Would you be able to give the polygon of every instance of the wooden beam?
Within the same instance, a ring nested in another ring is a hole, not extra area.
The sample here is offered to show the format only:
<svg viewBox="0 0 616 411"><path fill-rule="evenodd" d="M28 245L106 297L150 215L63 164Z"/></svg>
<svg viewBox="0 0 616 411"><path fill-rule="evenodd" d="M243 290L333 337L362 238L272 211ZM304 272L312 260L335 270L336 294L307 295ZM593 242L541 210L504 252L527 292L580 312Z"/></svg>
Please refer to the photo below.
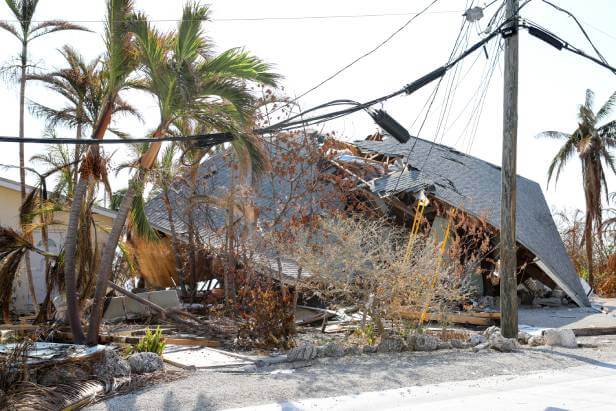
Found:
<svg viewBox="0 0 616 411"><path fill-rule="evenodd" d="M468 324L484 326L489 326L494 324L494 322L500 320L500 313L487 313L465 312L448 312L446 313L427 313L425 317L426 321L447 322L461 324ZM419 320L423 316L421 312L410 309L402 309L397 312L402 318L414 320Z"/></svg>

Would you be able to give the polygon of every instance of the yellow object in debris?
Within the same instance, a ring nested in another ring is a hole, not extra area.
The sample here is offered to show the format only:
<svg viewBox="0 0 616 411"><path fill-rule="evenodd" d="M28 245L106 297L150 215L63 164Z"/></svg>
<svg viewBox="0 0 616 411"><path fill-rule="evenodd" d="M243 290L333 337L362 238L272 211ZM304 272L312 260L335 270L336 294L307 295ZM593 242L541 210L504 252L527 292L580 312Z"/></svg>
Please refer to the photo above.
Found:
<svg viewBox="0 0 616 411"><path fill-rule="evenodd" d="M442 260L450 234L450 231L455 213L456 209L452 207L449 214L448 222L447 227L444 234L444 238L439 250L439 253L437 257L435 272L434 273L431 284L431 291L433 291L436 286L436 284ZM429 307L429 302L426 302L425 306L421 314L419 323L420 327L425 321Z"/></svg>
<svg viewBox="0 0 616 411"><path fill-rule="evenodd" d="M426 207L429 203L428 199L422 191L420 194L417 205L415 211L414 218L410 233L404 258L404 263L406 264L409 262L415 240L421 225L423 219L423 215Z"/></svg>

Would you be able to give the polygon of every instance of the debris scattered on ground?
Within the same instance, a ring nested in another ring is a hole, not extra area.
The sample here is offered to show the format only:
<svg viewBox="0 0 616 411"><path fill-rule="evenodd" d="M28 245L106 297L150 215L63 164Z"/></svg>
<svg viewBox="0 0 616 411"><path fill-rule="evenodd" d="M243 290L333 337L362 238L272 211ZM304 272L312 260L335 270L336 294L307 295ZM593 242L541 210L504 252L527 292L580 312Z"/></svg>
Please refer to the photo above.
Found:
<svg viewBox="0 0 616 411"><path fill-rule="evenodd" d="M573 331L569 329L548 329L543 331L543 336L545 345L552 346L559 346L567 348L577 348L577 344L576 337Z"/></svg>
<svg viewBox="0 0 616 411"><path fill-rule="evenodd" d="M161 356L155 353L151 352L139 352L131 355L127 359L130 366L131 372L138 374L150 373L164 369L164 364Z"/></svg>

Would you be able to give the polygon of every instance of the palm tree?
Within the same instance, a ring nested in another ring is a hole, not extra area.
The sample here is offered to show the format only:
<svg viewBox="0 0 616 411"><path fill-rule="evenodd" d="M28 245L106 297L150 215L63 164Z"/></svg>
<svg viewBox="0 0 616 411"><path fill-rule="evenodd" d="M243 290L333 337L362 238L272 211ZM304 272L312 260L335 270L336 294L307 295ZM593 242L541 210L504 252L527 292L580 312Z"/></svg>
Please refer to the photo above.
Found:
<svg viewBox="0 0 616 411"><path fill-rule="evenodd" d="M132 19L131 30L135 33L137 46L141 60L142 80L133 83L149 92L157 99L160 119L158 125L151 135L156 138L166 135L174 122L183 118L194 119L215 129L234 132L237 137L234 144L242 153L239 157L253 159L257 165L262 162L253 140L246 134L240 131L254 109L255 99L248 89L246 82L253 81L275 86L277 76L270 72L271 67L243 50L231 49L215 57L211 56L210 46L205 37L202 23L208 19L209 11L207 7L191 1L184 8L182 18L176 31L166 34L160 33L149 24L146 16L137 13ZM148 172L155 164L162 142L156 142L151 144L139 161L139 169L130 181L115 218L114 223L102 253L97 279L97 284L89 323L87 343L93 344L97 343L104 298L118 242L134 199Z"/></svg>
<svg viewBox="0 0 616 411"><path fill-rule="evenodd" d="M28 47L31 42L38 38L54 32L68 30L78 30L89 31L84 27L61 20L52 20L34 23L32 20L38 4L38 0L5 0L5 1L18 23L14 24L5 21L0 21L0 28L6 30L18 40L21 46L21 51L18 58L19 62L19 66L13 66L11 71L18 72L15 77L19 79L20 88L19 97L19 137L23 140L25 131L24 116L26 80L29 68L28 55ZM25 201L26 195L25 168L25 154L24 143L19 143L19 156L21 195L22 202ZM32 284L32 277L31 266L28 252L26 252L25 260L28 279L29 283ZM36 306L36 297L33 295L32 297Z"/></svg>
<svg viewBox="0 0 616 411"><path fill-rule="evenodd" d="M616 92L611 95L604 105L594 113L594 94L589 88L586 92L584 104L580 105L578 115L578 127L571 133L552 131L541 132L538 136L564 141L564 144L553 159L548 170L548 184L554 175L556 183L563 168L577 151L581 162L586 206L585 216L584 239L588 269L588 277L591 288L594 282L593 267L593 226L597 232L597 238L601 238L599 231L602 225L602 203L601 196L603 191L607 197L608 190L604 165L616 173L616 164L611 150L616 148L616 119L600 126L599 123L606 120L616 104Z"/></svg>
<svg viewBox="0 0 616 411"><path fill-rule="evenodd" d="M100 108L92 129L91 138L99 140L103 139L109 127L119 94L122 90L128 87L128 77L134 72L137 63L135 50L132 40L132 34L129 28L129 19L133 14L133 0L107 0L107 6L104 40L106 49L103 59L103 67L105 71L105 77L104 92L100 99ZM111 192L107 180L106 167L100 157L100 153L97 146L90 146L85 156L84 163L81 168L79 179L76 186L70 211L65 242L65 278L68 314L74 341L81 344L85 339L79 316L76 294L75 268L78 224L84 205L84 199L86 192L96 179L105 183L107 190Z"/></svg>
<svg viewBox="0 0 616 411"><path fill-rule="evenodd" d="M28 45L34 40L53 32L68 30L75 30L90 31L84 27L61 20L52 20L34 23L32 20L38 4L38 0L5 0L7 5L17 20L17 24L12 24L5 21L0 21L0 27L10 33L20 42L21 50L19 57L20 64L18 68L19 72L20 92L19 137L24 139L24 123L25 91L28 72L29 67L28 62ZM26 195L25 186L24 153L24 144L20 143L19 147L20 175L22 202Z"/></svg>
<svg viewBox="0 0 616 411"><path fill-rule="evenodd" d="M98 117L105 85L105 74L101 66L101 59L97 58L88 62L72 47L65 45L60 51L66 62L67 66L47 73L41 73L28 76L28 80L40 81L52 91L62 96L67 102L62 108L55 108L35 102L30 102L31 110L36 116L45 118L47 128L52 129L59 125L76 129L76 139L81 139L85 132L90 131ZM142 119L136 109L118 97L113 108L113 114L127 114ZM78 164L81 157L81 148L77 145L74 151L74 164L71 175L73 188L77 183L78 175ZM124 134L110 127L110 131L124 138Z"/></svg>

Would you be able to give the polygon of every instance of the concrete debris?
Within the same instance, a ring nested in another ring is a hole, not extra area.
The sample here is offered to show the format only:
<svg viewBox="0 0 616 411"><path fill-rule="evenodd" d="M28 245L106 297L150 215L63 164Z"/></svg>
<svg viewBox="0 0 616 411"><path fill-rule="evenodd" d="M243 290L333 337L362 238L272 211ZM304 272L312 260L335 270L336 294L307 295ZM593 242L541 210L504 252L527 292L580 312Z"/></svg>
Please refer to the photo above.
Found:
<svg viewBox="0 0 616 411"><path fill-rule="evenodd" d="M345 347L344 352L345 355L359 355L361 352L360 347L356 345L352 345L352 346Z"/></svg>
<svg viewBox="0 0 616 411"><path fill-rule="evenodd" d="M323 346L318 347L318 357L341 357L345 355L345 348L342 346L333 342L331 342Z"/></svg>
<svg viewBox="0 0 616 411"><path fill-rule="evenodd" d="M164 365L162 357L152 352L140 352L132 354L128 358L128 362L130 366L131 372L138 374L150 373L164 369Z"/></svg>
<svg viewBox="0 0 616 411"><path fill-rule="evenodd" d="M469 343L466 342L459 339L453 339L449 341L449 342L452 348L460 349L464 349L469 347Z"/></svg>
<svg viewBox="0 0 616 411"><path fill-rule="evenodd" d="M95 364L93 368L96 376L107 383L111 383L115 377L129 376L131 372L131 368L128 362L124 359L113 349L108 348L101 351L101 357Z"/></svg>
<svg viewBox="0 0 616 411"><path fill-rule="evenodd" d="M528 345L532 347L540 346L545 345L545 341L543 336L532 336L528 341Z"/></svg>
<svg viewBox="0 0 616 411"><path fill-rule="evenodd" d="M427 334L422 334L414 333L409 335L407 339L407 343L410 349L416 351L433 351L439 348L440 339L431 335Z"/></svg>
<svg viewBox="0 0 616 411"><path fill-rule="evenodd" d="M406 348L404 340L400 337L394 336L390 336L388 337L383 337L378 345L377 352L381 353L398 352L402 352Z"/></svg>
<svg viewBox="0 0 616 411"><path fill-rule="evenodd" d="M376 353L378 350L378 346L376 345L367 345L362 348L362 351L365 355L366 354Z"/></svg>
<svg viewBox="0 0 616 411"><path fill-rule="evenodd" d="M518 347L516 338L506 338L501 335L500 332L493 332L488 339L488 343L490 348L501 352L508 352L515 351Z"/></svg>
<svg viewBox="0 0 616 411"><path fill-rule="evenodd" d="M474 347L487 342L487 338L484 335L480 334L474 334L472 335L471 335L468 341L469 344Z"/></svg>
<svg viewBox="0 0 616 411"><path fill-rule="evenodd" d="M313 345L305 344L300 346L293 348L287 353L287 361L291 362L300 361L307 361L312 360L316 358L318 353L318 349Z"/></svg>
<svg viewBox="0 0 616 411"><path fill-rule="evenodd" d="M449 341L438 341L437 348L438 350L447 349L452 349L453 347L452 343Z"/></svg>
<svg viewBox="0 0 616 411"><path fill-rule="evenodd" d="M487 349L489 346L489 342L486 341L486 342L481 343L473 347L473 351L476 352L481 351L479 350Z"/></svg>
<svg viewBox="0 0 616 411"><path fill-rule="evenodd" d="M551 346L559 346L567 348L576 348L578 347L576 339L574 332L570 329L548 329L543 331L543 337L546 345Z"/></svg>
<svg viewBox="0 0 616 411"><path fill-rule="evenodd" d="M491 326L489 327L483 331L482 335L488 338L493 334L498 332L500 335L500 328L496 326Z"/></svg>
<svg viewBox="0 0 616 411"><path fill-rule="evenodd" d="M528 333L523 331L519 331L518 334L517 339L519 343L525 345L529 343L529 340L532 336Z"/></svg>

